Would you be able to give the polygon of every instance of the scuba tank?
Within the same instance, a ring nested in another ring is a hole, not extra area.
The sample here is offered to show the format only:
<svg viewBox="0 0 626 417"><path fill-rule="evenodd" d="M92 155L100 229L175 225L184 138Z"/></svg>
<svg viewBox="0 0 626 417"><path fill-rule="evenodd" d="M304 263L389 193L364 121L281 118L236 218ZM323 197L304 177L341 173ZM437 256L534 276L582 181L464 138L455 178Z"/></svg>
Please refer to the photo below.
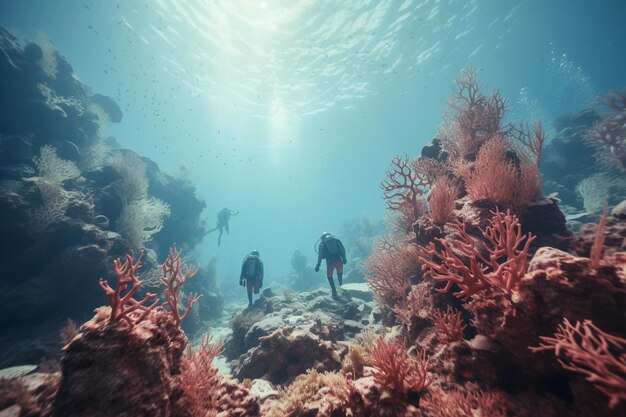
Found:
<svg viewBox="0 0 626 417"><path fill-rule="evenodd" d="M246 259L244 269L245 275L248 277L254 277L256 274L256 270L258 258L258 256L253 255L249 255Z"/></svg>

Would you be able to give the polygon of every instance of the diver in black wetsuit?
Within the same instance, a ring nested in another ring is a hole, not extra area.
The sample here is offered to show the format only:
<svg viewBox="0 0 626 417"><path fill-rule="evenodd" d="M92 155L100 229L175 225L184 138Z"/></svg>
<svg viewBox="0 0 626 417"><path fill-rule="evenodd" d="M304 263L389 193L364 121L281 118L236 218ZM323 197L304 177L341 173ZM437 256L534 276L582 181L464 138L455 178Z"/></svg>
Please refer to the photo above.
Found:
<svg viewBox="0 0 626 417"><path fill-rule="evenodd" d="M338 279L339 286L342 286L343 267L347 262L345 249L341 241L327 232L322 234L318 248L318 260L314 271L319 272L322 259L326 259L327 273L327 278L332 291L333 298L337 298L337 293L333 278L333 271L336 270Z"/></svg>
<svg viewBox="0 0 626 417"><path fill-rule="evenodd" d="M229 223L230 217L239 214L239 211L235 210L231 210L225 207L219 211L217 215L217 223L216 227L208 231L207 234L219 229L218 246L222 245L221 244L221 240L223 233L224 228L229 235Z"/></svg>

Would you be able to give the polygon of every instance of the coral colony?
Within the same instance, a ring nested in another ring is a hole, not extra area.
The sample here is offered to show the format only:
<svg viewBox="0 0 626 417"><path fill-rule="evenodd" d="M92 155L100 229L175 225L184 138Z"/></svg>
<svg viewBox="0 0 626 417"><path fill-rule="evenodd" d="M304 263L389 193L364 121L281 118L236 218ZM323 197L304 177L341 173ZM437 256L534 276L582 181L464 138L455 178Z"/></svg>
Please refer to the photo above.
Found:
<svg viewBox="0 0 626 417"><path fill-rule="evenodd" d="M63 302L94 316L79 326L67 326L60 365L40 366L37 372L0 379L0 410L2 415L67 417L112 416L198 417L351 416L495 417L514 416L626 416L626 232L624 208L604 211L597 224L583 225L576 236L569 231L556 199L543 196L541 171L546 135L540 123L515 125L503 122L510 103L497 91L486 95L471 66L458 76L439 135L423 148L420 157L396 156L380 186L388 206L389 233L376 239L362 268L369 289L347 288L335 301L324 289L277 295L267 289L253 309L232 315L230 336L217 343L210 336L192 337L199 315L220 301L201 285L203 270L187 265L174 243L168 250L135 252L146 242L158 238L166 217L176 219L178 227L194 229L200 211L185 212L162 184L159 197L148 193L160 173L132 153L118 152L104 162L94 157L78 165L62 158L51 144L28 145L38 171L14 186L29 192L9 193L23 217L31 206L30 222L14 214L42 243L58 237L58 229L75 237L62 255L69 266L89 263L94 277L107 276L99 281L64 270L46 291ZM56 76L71 83L62 95L51 83L39 82L39 112L68 126L82 126L74 132L86 148L97 135L99 121L88 118L89 92L72 76L68 63ZM607 109L586 136L603 165L624 170L624 94L612 94L605 99ZM4 31L3 54L17 64L28 66L28 54ZM295 280L308 274L305 256L298 250L292 257ZM179 185L174 186L190 205L199 205L192 192ZM216 357L224 357L233 377L218 369ZM78 202L80 191L94 196L94 203ZM76 296L75 285L92 295L87 301ZM25 195L36 196L37 206L27 205ZM182 248L193 247L194 241L180 242ZM101 211L116 202L118 210ZM19 79L23 73L12 71L10 76Z"/></svg>

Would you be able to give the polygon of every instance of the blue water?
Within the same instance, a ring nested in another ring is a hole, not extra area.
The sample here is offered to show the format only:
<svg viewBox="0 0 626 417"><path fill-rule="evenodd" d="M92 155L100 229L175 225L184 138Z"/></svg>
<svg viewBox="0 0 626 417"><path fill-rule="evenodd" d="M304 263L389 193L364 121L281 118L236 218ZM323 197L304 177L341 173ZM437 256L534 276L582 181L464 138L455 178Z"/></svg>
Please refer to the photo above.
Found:
<svg viewBox="0 0 626 417"><path fill-rule="evenodd" d="M122 123L107 125L105 135L115 136L123 145L158 162L162 169L192 181L207 204L203 217L214 224L216 212L225 205L242 212L231 220L231 233L218 249L215 234L208 236L195 255L201 260L218 253L220 278L235 282L242 257L254 248L260 249L268 277L288 273L292 250L300 247L314 263L313 244L324 230L341 236L343 221L363 215L375 220L383 217L385 207L378 184L395 153L415 154L437 133L455 74L471 62L488 88L499 88L511 101L511 119L543 119L549 128L554 117L589 106L596 94L626 86L626 1L541 0L519 1L486 0L460 1L342 1L158 0L152 1L4 0L0 5L0 24L25 39L47 39L70 61L81 80L96 92L113 97L125 113Z"/></svg>

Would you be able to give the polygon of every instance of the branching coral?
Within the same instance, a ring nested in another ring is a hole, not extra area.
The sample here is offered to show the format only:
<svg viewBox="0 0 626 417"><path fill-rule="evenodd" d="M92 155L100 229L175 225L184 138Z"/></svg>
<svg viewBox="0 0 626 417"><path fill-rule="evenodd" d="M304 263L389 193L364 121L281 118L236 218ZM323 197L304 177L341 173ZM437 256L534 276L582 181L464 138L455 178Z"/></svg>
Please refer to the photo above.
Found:
<svg viewBox="0 0 626 417"><path fill-rule="evenodd" d="M366 260L365 266L368 284L374 293L383 301L385 305L392 307L405 297L410 284L409 278L419 273L419 266L417 254L417 248L414 244L407 242L395 241L398 247L391 249L389 248L385 249L383 241L379 241L375 245L372 255Z"/></svg>
<svg viewBox="0 0 626 417"><path fill-rule="evenodd" d="M450 225L457 231L459 238L449 241L440 238L436 241L444 248L439 250L433 241L428 246L421 248L419 260L423 270L437 282L442 282L447 285L437 290L445 293L451 290L456 283L460 290L453 294L457 297L465 300L473 295L489 287L496 287L508 293L514 290L528 268L528 254L530 245L535 238L532 234L523 235L518 218L508 210L504 213L496 210L489 225L485 229L481 229L482 235L486 241L486 249L489 257L484 257L480 250L476 248L476 242L466 231L464 225L458 224Z"/></svg>
<svg viewBox="0 0 626 417"><path fill-rule="evenodd" d="M592 144L597 147L596 157L604 166L617 168L623 172L626 171L626 90L621 92L606 95L601 100L601 104L608 108L611 112L604 116L602 120L591 129L588 134L588 141Z"/></svg>
<svg viewBox="0 0 626 417"><path fill-rule="evenodd" d="M593 242L589 256L591 260L590 265L591 269L596 269L599 267L602 256L604 249L605 236L607 216L608 216L608 207L609 206L605 205L602 216L600 218L596 232L596 235Z"/></svg>
<svg viewBox="0 0 626 417"><path fill-rule="evenodd" d="M434 310L432 319L439 334L447 343L458 341L463 339L463 333L467 326L463 322L460 311L448 305L445 312L441 310L437 309Z"/></svg>
<svg viewBox="0 0 626 417"><path fill-rule="evenodd" d="M331 411L340 409L342 400L348 396L348 382L345 376L339 373L327 372L321 373L311 368L307 373L297 377L291 385L280 393L280 396L284 401L276 406L267 413L267 417L291 417L308 415L325 416L335 415Z"/></svg>
<svg viewBox="0 0 626 417"><path fill-rule="evenodd" d="M40 154L38 157L34 157L33 160L38 169L40 177L51 183L59 185L68 180L80 176L80 171L74 162L61 159L57 155L56 148L50 145L45 145L40 148Z"/></svg>
<svg viewBox="0 0 626 417"><path fill-rule="evenodd" d="M373 349L371 362L373 367L372 374L375 381L396 395L402 395L412 392L416 393L428 388L432 381L427 369L428 365L428 359L423 351L417 358L412 358L404 347L397 341L388 342L381 338L376 341Z"/></svg>
<svg viewBox="0 0 626 417"><path fill-rule="evenodd" d="M429 184L426 175L412 168L411 162L407 156L402 157L398 155L393 158L392 163L392 169L387 171L387 179L381 181L380 185L384 192L384 199L387 201L388 209L394 211L399 211L406 206L412 208L413 220L418 219L420 212L420 204L418 201L418 197L424 194L425 189Z"/></svg>
<svg viewBox="0 0 626 417"><path fill-rule="evenodd" d="M342 364L341 374L349 376L353 379L357 379L363 377L364 373L364 368L371 362L371 352L367 347L360 344L350 344L348 352Z"/></svg>
<svg viewBox="0 0 626 417"><path fill-rule="evenodd" d="M436 417L473 417L477 416L494 417L504 417L508 415L507 412L506 401L503 395L496 391L492 392L481 392L465 393L457 391L446 392L439 390L433 390L430 394L421 404L422 408L429 411L429 416Z"/></svg>
<svg viewBox="0 0 626 417"><path fill-rule="evenodd" d="M546 135L543 129L541 121L537 121L531 128L526 124L520 124L517 126L511 126L509 133L509 137L512 137L526 156L532 159L537 167L539 167L541 162L541 155L544 144L546 140Z"/></svg>
<svg viewBox="0 0 626 417"><path fill-rule="evenodd" d="M600 391L609 397L609 407L613 408L621 401L626 399L626 339L606 333L593 324L591 320L577 321L574 326L567 318L558 326L554 337L541 336L542 344L537 347L529 347L534 352L553 350L561 366L567 370L580 373Z"/></svg>
<svg viewBox="0 0 626 417"><path fill-rule="evenodd" d="M204 336L198 349L194 350L189 346L185 355L182 360L181 364L180 387L183 394L180 399L178 405L192 416L204 416L212 412L216 413L218 405L217 390L221 381L217 368L213 364L214 358L222 353L222 345L212 343L210 336Z"/></svg>
<svg viewBox="0 0 626 417"><path fill-rule="evenodd" d="M100 286L106 294L111 309L110 322L124 320L131 326L140 322L158 305L158 298L148 305L157 295L148 292L141 301L136 300L132 297L137 293L141 286L141 282L137 276L137 271L141 266L142 252L135 263L131 254L127 255L126 260L123 264L119 258L114 261L114 270L117 280L117 286L115 290L110 287L105 279L102 278L98 281Z"/></svg>
<svg viewBox="0 0 626 417"><path fill-rule="evenodd" d="M535 164L522 158L518 163L508 158L507 153L508 146L506 141L500 136L496 136L483 144L473 165L466 161L458 160L455 167L457 175L463 178L467 192L472 201L487 201L517 208L525 207L538 195L541 189L541 180L538 168Z"/></svg>
<svg viewBox="0 0 626 417"><path fill-rule="evenodd" d="M429 205L429 215L434 222L439 225L445 224L451 216L454 208L454 204L459 192L457 186L445 176L440 176L434 183L429 195L428 201Z"/></svg>
<svg viewBox="0 0 626 417"><path fill-rule="evenodd" d="M490 139L500 131L500 124L508 105L506 101L496 89L490 96L486 96L480 92L481 87L474 69L470 66L463 71L456 79L456 87L448 101L452 111L447 122L441 130L439 136L446 150L456 158L465 158L476 153L483 143Z"/></svg>
<svg viewBox="0 0 626 417"><path fill-rule="evenodd" d="M163 305L169 309L177 325L179 325L187 316L193 306L199 299L201 295L190 293L187 298L187 306L181 317L179 309L179 302L182 297L182 292L181 287L186 281L194 276L198 270L196 266L189 266L185 264L181 264L180 256L182 252L176 250L175 243L170 249L169 255L162 267L163 271L163 275L162 282L166 287L165 291L166 301Z"/></svg>
<svg viewBox="0 0 626 417"><path fill-rule="evenodd" d="M416 332L419 328L428 318L432 309L432 292L428 286L424 283L412 286L408 294L393 310L397 318L401 320L407 330L407 334L411 337L417 336Z"/></svg>
<svg viewBox="0 0 626 417"><path fill-rule="evenodd" d="M109 165L120 175L120 179L113 184L113 188L120 199L122 208L117 224L117 231L130 241L133 248L138 248L151 239L153 235L162 229L165 218L171 214L169 205L154 197L150 197L148 193L148 181L146 175L146 166L139 156L132 153L116 153L109 158Z"/></svg>

